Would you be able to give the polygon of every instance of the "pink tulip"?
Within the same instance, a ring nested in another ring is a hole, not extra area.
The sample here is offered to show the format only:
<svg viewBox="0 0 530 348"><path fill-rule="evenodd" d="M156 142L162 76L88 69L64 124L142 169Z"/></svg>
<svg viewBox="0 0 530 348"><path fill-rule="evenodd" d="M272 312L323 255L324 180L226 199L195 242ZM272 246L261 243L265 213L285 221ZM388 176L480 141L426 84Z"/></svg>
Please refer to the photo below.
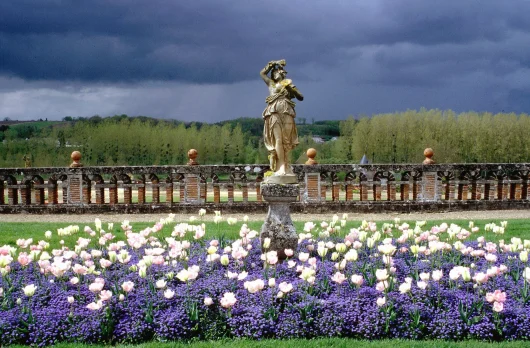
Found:
<svg viewBox="0 0 530 348"><path fill-rule="evenodd" d="M493 306L493 310L496 312L502 312L504 308L504 304L501 302L494 302Z"/></svg>
<svg viewBox="0 0 530 348"><path fill-rule="evenodd" d="M488 293L487 292L486 297L487 302L491 303L494 302L495 298L494 293Z"/></svg>
<svg viewBox="0 0 530 348"><path fill-rule="evenodd" d="M292 284L285 282L283 282L278 285L280 286L278 286L281 292L286 293L290 292L293 288Z"/></svg>
<svg viewBox="0 0 530 348"><path fill-rule="evenodd" d="M331 280L339 284L341 284L347 279L344 274L340 272L335 272L331 279Z"/></svg>
<svg viewBox="0 0 530 348"><path fill-rule="evenodd" d="M170 289L166 289L164 292L164 296L166 299L170 299L174 297L175 293L175 292Z"/></svg>
<svg viewBox="0 0 530 348"><path fill-rule="evenodd" d="M96 302L92 302L85 307L89 309L92 310L98 310L102 308L102 301L98 301Z"/></svg>
<svg viewBox="0 0 530 348"><path fill-rule="evenodd" d="M223 308L230 308L234 306L237 301L237 300L234 293L230 292L226 292L228 293L224 293L223 297L221 298L220 303Z"/></svg>
<svg viewBox="0 0 530 348"><path fill-rule="evenodd" d="M106 301L110 299L112 296L112 292L108 290L102 290L100 293L100 298L102 301Z"/></svg>
<svg viewBox="0 0 530 348"><path fill-rule="evenodd" d="M315 267L317 262L317 259L314 257L313 257L309 259L308 260L309 265Z"/></svg>
<svg viewBox="0 0 530 348"><path fill-rule="evenodd" d="M488 275L486 273L480 272L476 274L475 273L474 280L479 284L483 284L487 282L488 280Z"/></svg>
<svg viewBox="0 0 530 348"><path fill-rule="evenodd" d="M309 253L305 253L301 252L302 253L299 253L298 257L301 262L306 262L309 258L310 254Z"/></svg>
<svg viewBox="0 0 530 348"><path fill-rule="evenodd" d="M418 288L423 289L421 290L425 290L428 284L427 282L423 281L418 281L417 284Z"/></svg>
<svg viewBox="0 0 530 348"><path fill-rule="evenodd" d="M154 256L152 262L155 265L160 265L164 264L165 261L163 256Z"/></svg>
<svg viewBox="0 0 530 348"><path fill-rule="evenodd" d="M363 284L364 280L362 276L360 275L355 275L355 274L351 276L351 279L352 283L358 287L359 287Z"/></svg>
<svg viewBox="0 0 530 348"><path fill-rule="evenodd" d="M112 264L113 263L109 260L105 259L100 259L100 264L102 268L107 268L111 266Z"/></svg>
<svg viewBox="0 0 530 348"><path fill-rule="evenodd" d="M504 303L506 300L506 293L499 290L495 290L494 294L494 298L496 302Z"/></svg>
<svg viewBox="0 0 530 348"><path fill-rule="evenodd" d="M130 281L127 281L122 284L122 288L124 292L128 293L133 290L134 286L134 283Z"/></svg>
<svg viewBox="0 0 530 348"><path fill-rule="evenodd" d="M441 270L436 270L432 272L432 279L435 281L439 281L443 276L443 271Z"/></svg>
<svg viewBox="0 0 530 348"><path fill-rule="evenodd" d="M27 253L23 252L21 253L20 253L18 257L18 261L20 264L20 265L24 267L28 265L31 261Z"/></svg>
<svg viewBox="0 0 530 348"><path fill-rule="evenodd" d="M266 255L266 260L269 265L274 265L278 262L278 258L277 253L276 251L268 251Z"/></svg>

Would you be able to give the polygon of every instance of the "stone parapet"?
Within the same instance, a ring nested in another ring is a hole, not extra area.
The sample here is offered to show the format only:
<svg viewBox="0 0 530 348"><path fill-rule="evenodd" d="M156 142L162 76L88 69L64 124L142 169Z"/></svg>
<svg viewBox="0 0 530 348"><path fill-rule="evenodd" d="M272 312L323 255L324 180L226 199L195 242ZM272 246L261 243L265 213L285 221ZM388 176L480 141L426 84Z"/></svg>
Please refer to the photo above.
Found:
<svg viewBox="0 0 530 348"><path fill-rule="evenodd" d="M180 165L176 166L136 166L0 168L0 212L25 212L60 213L64 211L77 211L91 213L118 211L148 211L152 210L185 211L196 204L212 206L216 210L228 209L242 212L263 211L265 196L274 196L274 190L263 183L269 165ZM526 207L529 197L530 164L524 163L495 164L480 163L476 164L399 164L385 165L329 164L293 165L295 188L288 188L290 196L295 197L292 208L303 207L306 211L339 210L351 209L351 211L373 209L380 211L408 211L422 209L427 205L449 209L472 209L486 206L495 209Z"/></svg>

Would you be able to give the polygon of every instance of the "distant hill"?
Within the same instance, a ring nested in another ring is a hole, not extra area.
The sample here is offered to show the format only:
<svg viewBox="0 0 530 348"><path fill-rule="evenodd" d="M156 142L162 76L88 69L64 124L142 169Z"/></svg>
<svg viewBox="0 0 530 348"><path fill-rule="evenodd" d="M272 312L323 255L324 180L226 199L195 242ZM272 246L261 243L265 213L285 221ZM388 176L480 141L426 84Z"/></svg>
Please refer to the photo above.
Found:
<svg viewBox="0 0 530 348"><path fill-rule="evenodd" d="M323 139L328 140L331 138L340 136L340 131L339 127L340 121L336 120L330 121L316 121L310 124L302 123L297 124L297 129L299 136L313 135L322 137ZM246 132L254 136L262 137L263 129L263 119L259 118L237 118L237 119L222 121L215 124L222 125L229 124L233 126L240 125L244 133ZM305 118L301 120L305 122Z"/></svg>

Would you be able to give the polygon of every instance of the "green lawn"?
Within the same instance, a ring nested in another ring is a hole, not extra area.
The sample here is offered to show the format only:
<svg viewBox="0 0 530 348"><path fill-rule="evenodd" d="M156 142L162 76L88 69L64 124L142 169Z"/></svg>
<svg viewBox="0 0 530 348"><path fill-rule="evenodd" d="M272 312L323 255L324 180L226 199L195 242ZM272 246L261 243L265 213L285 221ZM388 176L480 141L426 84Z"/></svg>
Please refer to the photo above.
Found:
<svg viewBox="0 0 530 348"><path fill-rule="evenodd" d="M265 340L261 341L243 340L236 340L214 341L187 343L163 343L155 342L137 345L117 345L114 347L157 348L211 348L220 347L255 348L279 348L302 347L306 348L329 347L344 347L367 348L469 348L473 347L496 348L521 348L530 346L530 342L519 341L513 342L490 343L473 340L456 342L438 341L419 341L397 340L368 341L349 339L333 338L329 339L299 340L300 339L287 340ZM64 344L58 344L53 347L60 348L102 348L106 346L100 345ZM11 346L18 348L27 346Z"/></svg>
<svg viewBox="0 0 530 348"><path fill-rule="evenodd" d="M490 343L472 340L458 342L442 341L419 341L393 340L371 341L336 338L330 339L298 340L265 340L261 341L243 340L230 340L186 343L186 342L161 343L154 341L149 343L137 345L117 345L116 347L153 348L185 347L189 348L224 347L251 347L276 348L304 346L304 348L323 347L389 348L403 348L407 347L418 348L476 348L481 347L490 348L517 348L530 347L530 342L519 341L513 342ZM79 236L87 236L83 231L85 224L79 224L80 232L76 235L65 237L57 237L57 229L67 226L61 223L22 223L0 223L0 245L7 244L15 244L17 238L32 238L36 241L44 238L44 232L48 230L53 231L53 237L50 241L52 247L58 247L62 238L66 245L73 245ZM475 225L481 229L474 237L483 235L490 240L508 239L515 237L530 239L530 220L520 219L508 220L508 225L504 235L497 235L484 231L484 225L491 222L500 224L500 220L475 220ZM226 220L217 225L211 221L206 223L207 237L213 238L223 235L227 238L237 238L242 221L234 225L228 225ZM468 229L469 220L453 220L451 221L429 221L425 229L444 222L457 224ZM57 348L93 348L106 347L101 345L59 344ZM361 221L348 221L347 225L341 230L340 235L345 235L351 228L360 226ZM153 222L131 223L135 232L154 224ZM160 233L164 236L170 235L175 224L182 221L177 220L164 228ZM124 236L120 228L121 221L116 221L113 231L121 240ZM258 221L248 222L249 227L259 231L262 222ZM297 221L293 222L300 233L303 229L304 222ZM103 221L103 228L107 230L107 222L102 215ZM413 227L415 221L407 221ZM90 223L91 228L95 229L94 223ZM314 221L318 226L321 221ZM385 222L378 222L379 227Z"/></svg>
<svg viewBox="0 0 530 348"><path fill-rule="evenodd" d="M18 238L33 238L34 242L44 239L44 233L49 230L52 231L53 237L49 242L52 248L58 248L60 240L64 240L65 245L72 246L79 237L89 237L83 230L86 224L95 230L95 223L85 224L78 224L80 231L76 234L69 236L58 236L56 231L60 228L64 228L68 224L60 223L40 223L36 222L4 223L0 223L0 245L8 244L15 245ZM508 220L508 225L504 234L498 235L484 231L484 226L488 223L493 222L499 225L501 220L475 220L475 226L481 228L479 232L474 234L473 238L480 236L484 236L491 241L497 241L501 239L508 240L513 237L518 237L522 239L530 239L530 220L522 219ZM205 222L206 226L206 238L218 238L222 237L232 239L238 238L242 221L238 221L236 225L230 225L224 220L218 225L212 222ZM469 220L457 220L437 221L433 220L428 222L424 230L432 226L441 224L443 222L449 223L454 223L468 229ZM357 227L362 223L359 221L348 221L346 226L339 233L340 236L347 234L351 228ZM137 232L145 228L154 224L154 222L138 222L132 223L133 231ZM112 232L116 235L119 240L124 239L124 235L120 227L121 221L114 221L114 227ZM175 220L175 222L164 227L160 233L160 236L170 236L174 226L181 221ZM248 221L249 228L258 231L261 229L262 222L258 221ZM300 221L295 221L294 224L298 232L303 232L304 222ZM106 221L102 215L103 229L107 231L107 223L112 221ZM416 221L407 221L413 227ZM317 225L318 230L320 221L314 221ZM378 222L379 228L384 222ZM195 223L201 223L198 219ZM388 223L394 222L389 220ZM396 237L400 235L395 234Z"/></svg>

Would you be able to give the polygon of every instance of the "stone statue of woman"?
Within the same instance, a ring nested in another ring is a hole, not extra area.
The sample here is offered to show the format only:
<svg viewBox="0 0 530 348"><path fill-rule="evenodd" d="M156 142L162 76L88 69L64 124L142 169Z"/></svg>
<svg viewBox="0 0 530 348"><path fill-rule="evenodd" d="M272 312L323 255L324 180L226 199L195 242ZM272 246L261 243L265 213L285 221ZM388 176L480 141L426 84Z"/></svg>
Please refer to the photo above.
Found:
<svg viewBox="0 0 530 348"><path fill-rule="evenodd" d="M289 163L289 154L292 149L298 145L298 138L297 131L294 119L296 115L294 108L295 104L291 99L303 100L303 96L298 90L291 80L285 78L287 72L284 68L286 64L285 60L280 60L276 61L271 61L261 70L260 75L269 88L269 95L266 99L267 106L263 112L264 124L264 142L269 154L270 166L275 176L295 176Z"/></svg>

